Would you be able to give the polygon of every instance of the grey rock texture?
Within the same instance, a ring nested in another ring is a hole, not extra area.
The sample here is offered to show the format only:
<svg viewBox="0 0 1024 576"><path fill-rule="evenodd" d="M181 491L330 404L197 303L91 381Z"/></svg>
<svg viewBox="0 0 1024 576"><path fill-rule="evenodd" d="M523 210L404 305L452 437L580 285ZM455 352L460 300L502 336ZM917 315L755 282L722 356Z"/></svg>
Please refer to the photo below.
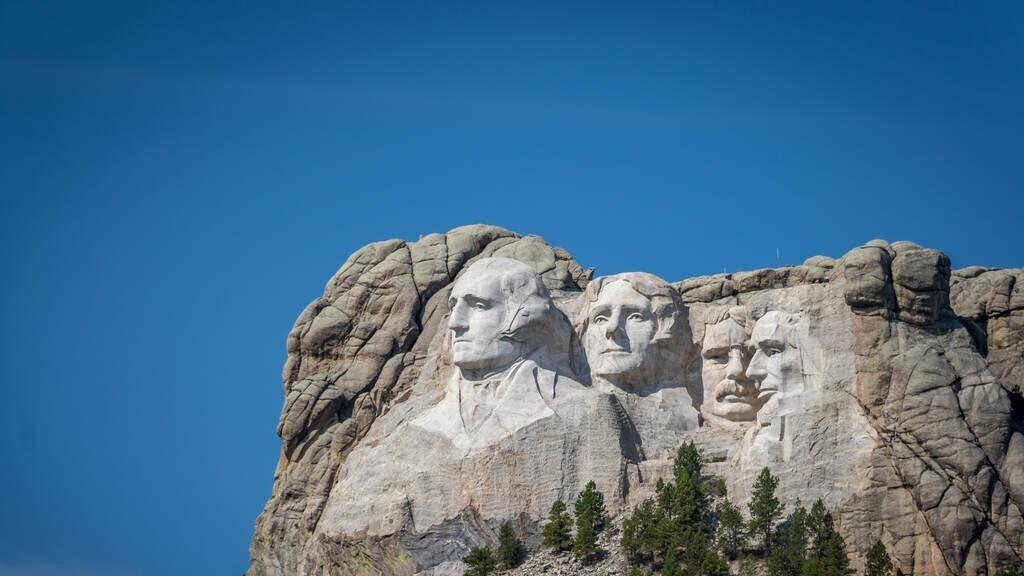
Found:
<svg viewBox="0 0 1024 576"><path fill-rule="evenodd" d="M283 372L285 400L277 430L283 442L272 495L259 519L251 548L251 574L299 573L303 549L320 520L341 465L378 417L407 397L428 359L428 348L441 330L447 311L447 294L456 276L474 259L489 256L512 257L536 268L550 290L581 290L591 274L578 266L565 251L549 248L539 237L524 237L493 226L467 226L442 234L430 234L413 243L392 240L370 244L352 255L326 285L323 295L307 305L287 337L288 356Z"/></svg>
<svg viewBox="0 0 1024 576"><path fill-rule="evenodd" d="M596 354L585 337L600 288L583 300L592 272L540 239L489 226L469 226L408 242L393 240L371 244L352 255L301 315L287 338L283 409L277 430L283 442L272 494L256 524L249 574L461 574L460 558L474 545L495 543L499 523L511 519L533 549L548 508L557 497L571 502L587 480L596 480L614 516L649 495L657 479L672 471L666 445L692 439L711 461L708 471L725 479L731 499L744 506L755 476L765 465L781 478L778 494L787 506L821 497L834 514L856 567L874 540L881 539L903 573L917 575L990 574L1024 555L1024 271L970 267L953 271L944 253L908 242L874 240L836 259L816 255L798 266L701 277L673 283L676 314L688 327L668 372L662 364L634 364L660 376L638 386L609 390L588 369ZM554 305L577 329L563 335L570 362L555 371L538 359L535 370L502 379L502 386L541 392L503 405L520 417L514 429L463 437L418 426L427 415L452 413L445 405L459 388L448 316L453 284L478 260L494 256L521 261L538 273ZM619 573L623 568L617 560L585 569L566 559L538 553L518 573ZM648 341L641 305L634 325L626 323L623 306L609 306L622 330L600 332L625 348ZM711 393L716 402L746 401L738 417L706 419ZM652 401L675 389L687 402ZM562 377L565 395L544 394Z"/></svg>

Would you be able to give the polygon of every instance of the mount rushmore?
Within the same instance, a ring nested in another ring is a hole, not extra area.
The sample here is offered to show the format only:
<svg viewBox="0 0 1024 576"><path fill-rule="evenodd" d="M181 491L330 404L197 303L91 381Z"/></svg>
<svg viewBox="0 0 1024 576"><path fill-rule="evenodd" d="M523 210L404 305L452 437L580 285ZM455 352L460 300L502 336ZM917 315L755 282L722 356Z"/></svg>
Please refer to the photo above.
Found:
<svg viewBox="0 0 1024 576"><path fill-rule="evenodd" d="M816 256L797 266L694 278L670 283L643 271L599 277L541 238L476 224L412 241L391 240L370 244L352 255L299 317L287 338L283 410L276 430L282 442L272 494L256 524L249 574L439 574L451 569L473 546L495 543L498 525L510 520L534 547L548 510L557 499L569 502L592 480L604 494L610 515L622 514L651 495L658 480L670 476L675 449L690 440L703 451L710 472L723 479L734 502L745 503L757 472L766 466L779 477L778 498L788 506L821 498L830 510L856 564L879 539L904 575L989 574L1024 557L1024 269L951 268L946 254L911 243L875 240L836 259Z"/></svg>

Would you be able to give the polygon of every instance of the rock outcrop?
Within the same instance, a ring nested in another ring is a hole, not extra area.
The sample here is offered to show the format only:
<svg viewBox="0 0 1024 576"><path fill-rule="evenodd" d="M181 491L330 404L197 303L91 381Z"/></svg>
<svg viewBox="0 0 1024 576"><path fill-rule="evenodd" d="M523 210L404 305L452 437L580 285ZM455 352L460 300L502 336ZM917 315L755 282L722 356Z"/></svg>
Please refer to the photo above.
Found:
<svg viewBox="0 0 1024 576"><path fill-rule="evenodd" d="M778 493L785 504L822 498L832 511L856 566L872 543L880 538L903 573L916 575L991 574L1024 555L1024 270L952 269L944 253L905 242L872 241L838 259L817 256L798 266L695 278L671 284L642 273L595 279L565 252L539 239L488 226L469 226L407 242L393 240L371 244L350 257L288 333L282 416L277 429L283 443L271 498L259 518L251 547L250 574L372 574L459 573L459 560L474 545L495 543L498 525L509 519L534 547L547 509L556 498L571 501L589 479L598 482L613 516L650 494L656 481L670 473L672 446L689 439L702 448L737 503L745 505L754 476L766 465L781 479Z"/></svg>

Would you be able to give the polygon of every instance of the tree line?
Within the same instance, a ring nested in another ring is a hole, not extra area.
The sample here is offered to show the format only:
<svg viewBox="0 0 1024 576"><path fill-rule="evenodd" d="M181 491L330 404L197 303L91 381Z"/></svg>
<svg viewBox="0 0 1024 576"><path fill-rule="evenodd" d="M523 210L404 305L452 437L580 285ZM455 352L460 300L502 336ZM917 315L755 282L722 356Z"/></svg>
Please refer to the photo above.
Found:
<svg viewBox="0 0 1024 576"><path fill-rule="evenodd" d="M620 544L630 566L628 576L640 576L658 573L662 576L730 576L730 560L738 576L852 576L844 538L834 529L832 516L820 498L808 509L799 502L787 516L775 493L780 480L764 467L756 479L746 514L728 499L723 480L703 476L703 456L691 441L677 449L671 482L658 481L654 495L635 507L622 523ZM577 497L572 517L564 501L558 500L552 506L542 534L543 545L556 551L571 552L586 563L605 554L598 545L598 537L608 522L603 495L592 480ZM464 560L469 566L468 576L484 576L499 567L512 568L522 562L525 552L508 521L500 529L497 554L485 547L474 548ZM900 576L880 539L868 549L863 576ZM1018 566L1002 569L997 576L1023 576Z"/></svg>
<svg viewBox="0 0 1024 576"><path fill-rule="evenodd" d="M598 545L598 534L604 530L607 520L603 494L597 490L595 482L590 481L578 496L574 506L575 518L569 515L565 502L560 499L555 501L550 510L548 520L543 529L542 538L543 545L561 552L570 551L581 560L589 561L598 557L604 552ZM467 576L484 576L499 568L511 569L520 564L526 553L510 522L505 521L499 530L499 544L496 552L485 546L474 547L463 560L469 567ZM575 536L572 530L575 525Z"/></svg>
<svg viewBox="0 0 1024 576"><path fill-rule="evenodd" d="M755 558L764 559L768 576L846 576L852 574L843 538L833 527L833 521L822 500L818 499L809 511L799 502L791 514L783 519L783 506L775 495L779 480L766 468L762 469L755 482L745 518L743 512L727 498L722 480L703 477L703 457L690 441L678 449L673 468L672 482L659 481L653 497L638 505L623 522L621 545L631 565L630 574L636 575L660 571L661 576L729 576L729 561L738 561L738 575L752 576L756 573ZM866 576L893 576L890 560L888 567L865 572ZM722 497L712 509L713 495ZM878 549L886 555L884 546L879 542Z"/></svg>

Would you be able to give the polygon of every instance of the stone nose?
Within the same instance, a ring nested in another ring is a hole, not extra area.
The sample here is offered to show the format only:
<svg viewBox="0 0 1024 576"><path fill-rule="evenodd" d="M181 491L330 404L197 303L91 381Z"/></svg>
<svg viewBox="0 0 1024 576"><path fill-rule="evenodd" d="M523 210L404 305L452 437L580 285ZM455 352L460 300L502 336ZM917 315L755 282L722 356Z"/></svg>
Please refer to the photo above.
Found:
<svg viewBox="0 0 1024 576"><path fill-rule="evenodd" d="M605 324L605 335L610 338L616 335L622 330L621 319L621 315L617 312L613 312L608 318Z"/></svg>
<svg viewBox="0 0 1024 576"><path fill-rule="evenodd" d="M461 301L456 303L450 312L447 324L449 329L457 333L463 332L469 327L465 304Z"/></svg>
<svg viewBox="0 0 1024 576"><path fill-rule="evenodd" d="M744 365L744 355L743 351L737 348L732 348L729 353L729 358L726 370L726 374L729 379L734 381L747 380L746 369Z"/></svg>
<svg viewBox="0 0 1024 576"><path fill-rule="evenodd" d="M767 375L766 362L767 357L761 350L757 350L751 359L746 371L746 377L750 379L759 381L764 379Z"/></svg>

